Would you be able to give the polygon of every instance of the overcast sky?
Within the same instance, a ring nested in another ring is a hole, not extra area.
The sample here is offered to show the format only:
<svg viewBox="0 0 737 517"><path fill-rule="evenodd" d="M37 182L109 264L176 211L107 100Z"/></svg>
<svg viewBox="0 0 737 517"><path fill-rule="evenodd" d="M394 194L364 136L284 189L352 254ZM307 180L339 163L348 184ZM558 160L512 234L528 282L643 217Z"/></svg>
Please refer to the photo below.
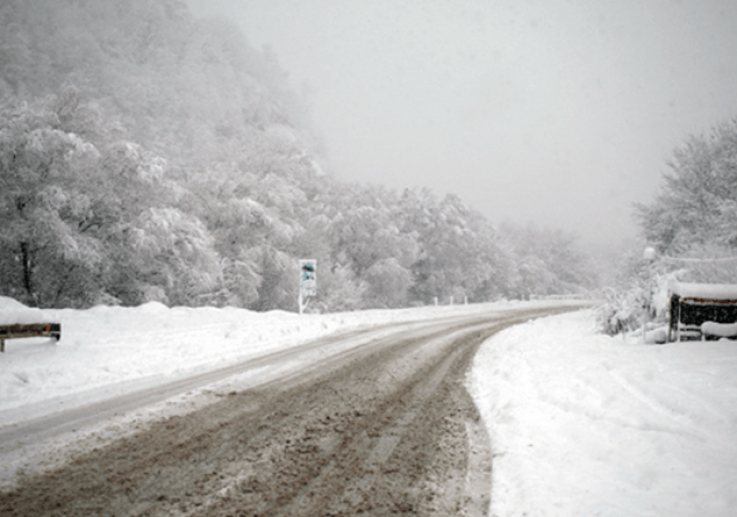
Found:
<svg viewBox="0 0 737 517"><path fill-rule="evenodd" d="M648 202L655 195L668 158L689 134L707 133L714 124L737 115L737 2L730 0L187 0L195 17L222 14L239 25L254 48L270 45L297 90L306 85L312 93L313 119L325 138L332 174L341 179L382 184L395 188L428 186L440 196L452 191L495 223L508 219L521 223L531 222L576 231L584 241L617 242L636 233L631 216L633 202Z"/></svg>

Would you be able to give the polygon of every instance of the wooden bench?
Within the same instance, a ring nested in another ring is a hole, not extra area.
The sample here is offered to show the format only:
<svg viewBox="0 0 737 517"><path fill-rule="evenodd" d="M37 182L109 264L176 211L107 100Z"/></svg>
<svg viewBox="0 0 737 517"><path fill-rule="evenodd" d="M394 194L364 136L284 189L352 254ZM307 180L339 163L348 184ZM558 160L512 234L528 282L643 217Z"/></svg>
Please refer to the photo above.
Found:
<svg viewBox="0 0 737 517"><path fill-rule="evenodd" d="M61 323L38 323L36 324L24 324L0 325L0 352L5 353L5 340L9 339L39 337L49 337L54 338L58 341L61 336Z"/></svg>

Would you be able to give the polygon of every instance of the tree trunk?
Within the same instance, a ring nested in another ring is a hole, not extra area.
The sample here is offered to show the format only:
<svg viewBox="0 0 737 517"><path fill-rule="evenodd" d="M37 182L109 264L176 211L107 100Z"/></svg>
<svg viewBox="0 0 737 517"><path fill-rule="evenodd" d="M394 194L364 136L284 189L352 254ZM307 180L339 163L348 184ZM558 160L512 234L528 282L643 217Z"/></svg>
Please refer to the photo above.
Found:
<svg viewBox="0 0 737 517"><path fill-rule="evenodd" d="M29 300L35 307L36 297L33 290L32 279L32 254L29 243L25 242L21 242L20 246L21 248L21 253L23 272L23 284L28 294Z"/></svg>

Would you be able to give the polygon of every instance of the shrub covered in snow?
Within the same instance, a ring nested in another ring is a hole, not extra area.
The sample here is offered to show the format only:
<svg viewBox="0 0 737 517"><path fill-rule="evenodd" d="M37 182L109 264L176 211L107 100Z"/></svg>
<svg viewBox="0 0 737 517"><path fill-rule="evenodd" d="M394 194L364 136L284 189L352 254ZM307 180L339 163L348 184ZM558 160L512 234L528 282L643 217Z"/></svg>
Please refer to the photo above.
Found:
<svg viewBox="0 0 737 517"><path fill-rule="evenodd" d="M647 304L647 292L641 288L634 288L627 291L620 291L613 288L608 288L602 293L603 301L596 307L596 319L599 330L608 335L614 335L624 332L628 332L640 327L644 320Z"/></svg>

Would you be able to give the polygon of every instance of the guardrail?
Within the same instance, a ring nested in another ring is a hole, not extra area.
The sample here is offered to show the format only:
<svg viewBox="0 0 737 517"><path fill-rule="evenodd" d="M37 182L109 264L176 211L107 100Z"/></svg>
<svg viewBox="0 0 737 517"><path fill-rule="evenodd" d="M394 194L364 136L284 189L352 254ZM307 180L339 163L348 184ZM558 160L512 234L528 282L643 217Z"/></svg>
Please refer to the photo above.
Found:
<svg viewBox="0 0 737 517"><path fill-rule="evenodd" d="M49 337L59 340L61 336L61 323L38 323L36 324L24 324L0 325L0 352L5 353L5 341L9 339L39 337Z"/></svg>

